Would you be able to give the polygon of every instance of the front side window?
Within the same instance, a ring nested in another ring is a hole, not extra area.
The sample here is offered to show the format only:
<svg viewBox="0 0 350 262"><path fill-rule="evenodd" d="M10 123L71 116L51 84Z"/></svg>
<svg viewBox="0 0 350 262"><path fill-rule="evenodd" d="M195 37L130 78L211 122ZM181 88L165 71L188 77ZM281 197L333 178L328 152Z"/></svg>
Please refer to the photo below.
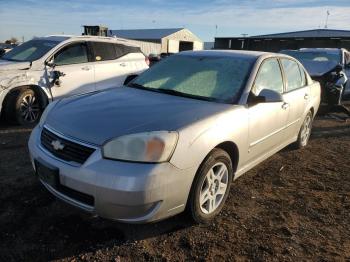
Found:
<svg viewBox="0 0 350 262"><path fill-rule="evenodd" d="M2 56L1 59L5 60L14 61L27 61L31 62L36 60L40 58L46 54L49 51L60 43L59 41L55 41L39 39L35 39L26 42L14 48Z"/></svg>
<svg viewBox="0 0 350 262"><path fill-rule="evenodd" d="M274 59L269 59L265 61L264 61L259 70L258 75L255 81L254 88L254 92L257 96L264 89L273 90L278 92L282 94L283 92L283 81L281 72L279 64L277 59L273 58Z"/></svg>
<svg viewBox="0 0 350 262"><path fill-rule="evenodd" d="M305 83L303 83L303 79L302 79L300 70L299 66L296 62L289 59L281 59L282 64L286 78L287 88L287 92L290 91L297 89L305 85Z"/></svg>
<svg viewBox="0 0 350 262"><path fill-rule="evenodd" d="M241 89L243 88L250 74L251 68L257 58L247 57L201 56L175 55L167 58L155 65L135 79L129 86L140 87L153 91L166 93L175 95L195 98L219 102L235 103L239 97Z"/></svg>
<svg viewBox="0 0 350 262"><path fill-rule="evenodd" d="M58 53L54 55L54 62L56 66L64 65L77 64L84 63L88 62L87 48L85 43L76 43L78 44L73 44L65 47L58 52Z"/></svg>

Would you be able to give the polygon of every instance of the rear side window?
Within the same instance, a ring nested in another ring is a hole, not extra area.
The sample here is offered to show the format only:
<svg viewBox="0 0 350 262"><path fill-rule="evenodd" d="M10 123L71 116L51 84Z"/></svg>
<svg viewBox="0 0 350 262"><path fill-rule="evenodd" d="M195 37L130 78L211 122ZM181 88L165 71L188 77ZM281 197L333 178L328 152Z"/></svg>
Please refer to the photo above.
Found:
<svg viewBox="0 0 350 262"><path fill-rule="evenodd" d="M259 70L258 75L255 81L254 90L255 88L255 94L258 95L263 89L267 89L276 91L280 93L283 93L283 81L281 72L279 64L277 60L277 59L272 58L274 59L269 59L265 61L264 61Z"/></svg>
<svg viewBox="0 0 350 262"><path fill-rule="evenodd" d="M298 63L289 59L281 59L284 71L286 77L287 87L287 92L290 91L297 89L301 87L305 86L305 79L303 81L300 69ZM305 78L305 74L304 77Z"/></svg>
<svg viewBox="0 0 350 262"><path fill-rule="evenodd" d="M306 86L307 82L306 78L306 74L303 68L299 65L300 75L301 73L302 86Z"/></svg>
<svg viewBox="0 0 350 262"><path fill-rule="evenodd" d="M128 46L120 44L115 44L116 51L117 55L117 57L121 57L127 54L132 53L140 53L141 51L139 47Z"/></svg>
<svg viewBox="0 0 350 262"><path fill-rule="evenodd" d="M93 42L92 44L94 51L95 57L94 61L102 61L113 60L121 57L127 54L141 52L140 48L136 47L128 46L120 44L107 43L103 42Z"/></svg>
<svg viewBox="0 0 350 262"><path fill-rule="evenodd" d="M99 42L96 42L92 43L94 51L96 61L100 61L113 60L117 58L117 55L115 49L114 44L110 43Z"/></svg>

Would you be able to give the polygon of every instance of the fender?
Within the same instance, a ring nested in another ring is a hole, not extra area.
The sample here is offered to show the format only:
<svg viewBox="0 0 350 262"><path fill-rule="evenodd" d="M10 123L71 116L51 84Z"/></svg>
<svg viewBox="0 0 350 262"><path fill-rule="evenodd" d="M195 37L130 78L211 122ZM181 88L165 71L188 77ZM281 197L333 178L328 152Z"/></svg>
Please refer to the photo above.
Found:
<svg viewBox="0 0 350 262"><path fill-rule="evenodd" d="M24 84L12 87L11 87L1 90L0 91L0 115L1 113L3 108L4 108L8 95L17 90L22 89L30 88L34 90L38 96L41 102L42 108L44 109L50 101L52 101L51 95L48 92L46 88L38 85L30 84Z"/></svg>

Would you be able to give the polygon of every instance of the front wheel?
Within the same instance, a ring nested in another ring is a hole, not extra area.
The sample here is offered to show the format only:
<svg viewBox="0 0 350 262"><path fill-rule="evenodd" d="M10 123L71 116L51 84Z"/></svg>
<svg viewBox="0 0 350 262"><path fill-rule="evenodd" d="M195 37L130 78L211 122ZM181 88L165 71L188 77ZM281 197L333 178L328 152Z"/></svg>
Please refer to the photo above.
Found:
<svg viewBox="0 0 350 262"><path fill-rule="evenodd" d="M24 126L32 125L36 123L40 118L42 111L40 101L36 93L31 89L23 89L21 90L17 90L11 94L7 101L5 111L6 109L6 116L9 120L17 123Z"/></svg>
<svg viewBox="0 0 350 262"><path fill-rule="evenodd" d="M232 163L229 155L224 150L218 149L214 149L206 159L199 169L194 180L191 190L188 205L188 209L193 219L198 223L208 223L221 211L228 196L233 174Z"/></svg>

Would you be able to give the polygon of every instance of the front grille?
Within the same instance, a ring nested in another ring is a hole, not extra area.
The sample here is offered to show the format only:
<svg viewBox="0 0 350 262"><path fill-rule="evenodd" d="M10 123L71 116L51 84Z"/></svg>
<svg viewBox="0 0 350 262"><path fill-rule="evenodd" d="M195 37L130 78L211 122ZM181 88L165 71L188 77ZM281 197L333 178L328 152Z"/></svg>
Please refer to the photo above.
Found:
<svg viewBox="0 0 350 262"><path fill-rule="evenodd" d="M41 143L44 148L56 157L63 160L70 162L76 162L82 164L86 161L95 150L95 149L90 147L79 144L63 138L57 135L50 131L46 128L43 128L41 135ZM59 148L54 148L54 143L59 144Z"/></svg>

